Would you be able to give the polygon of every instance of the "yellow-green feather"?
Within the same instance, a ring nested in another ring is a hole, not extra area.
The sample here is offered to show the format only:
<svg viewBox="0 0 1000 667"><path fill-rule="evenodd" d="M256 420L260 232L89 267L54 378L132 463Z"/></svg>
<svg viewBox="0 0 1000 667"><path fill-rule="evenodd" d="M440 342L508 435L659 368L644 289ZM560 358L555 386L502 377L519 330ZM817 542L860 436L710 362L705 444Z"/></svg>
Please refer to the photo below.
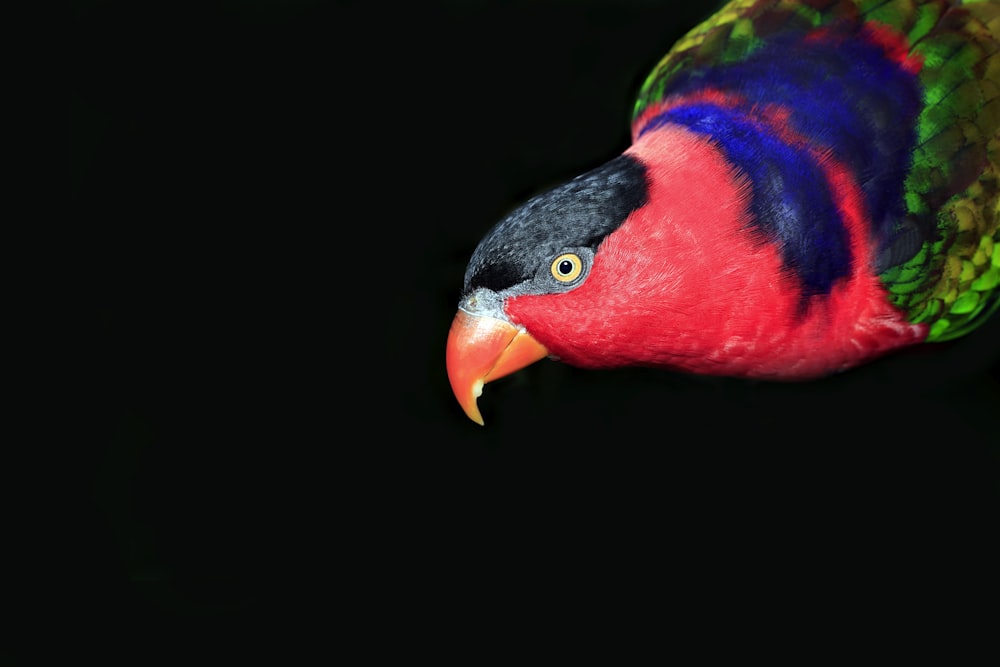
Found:
<svg viewBox="0 0 1000 667"><path fill-rule="evenodd" d="M905 191L907 208L913 216L933 216L938 237L928 241L914 258L881 274L895 305L903 310L910 321L929 324L928 340L941 341L961 336L975 328L1000 306L1000 144L1000 1L982 0L962 4L957 10L946 11L952 3L938 1L921 4L909 32L912 49L925 59L919 77L924 90L924 108L918 120L917 141ZM914 5L910 2L888 3L892 6ZM867 16L879 15L879 9Z"/></svg>

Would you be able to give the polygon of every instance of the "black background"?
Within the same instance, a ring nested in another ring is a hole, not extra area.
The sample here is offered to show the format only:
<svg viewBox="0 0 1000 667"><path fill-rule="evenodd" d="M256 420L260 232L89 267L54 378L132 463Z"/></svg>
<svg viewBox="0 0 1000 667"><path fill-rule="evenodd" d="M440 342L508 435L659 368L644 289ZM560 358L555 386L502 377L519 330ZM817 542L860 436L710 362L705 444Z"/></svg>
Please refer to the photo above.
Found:
<svg viewBox="0 0 1000 667"><path fill-rule="evenodd" d="M128 652L134 643L167 651L184 646L191 629L204 638L273 618L317 622L326 636L402 617L409 624L442 607L453 624L508 603L529 614L556 602L587 609L597 598L664 585L686 604L769 596L778 582L833 596L863 574L892 596L914 596L913 577L937 569L927 554L945 552L967 565L947 568L947 577L979 577L973 564L993 559L1000 494L998 320L961 342L912 350L842 376L808 384L774 385L637 370L586 372L545 361L487 387L480 401L485 428L466 419L451 395L444 369L444 345L468 257L487 228L524 198L616 156L628 144L628 115L639 84L669 45L707 14L708 5L623 1L352 3L290 2L141 3L73 2L71 180L78 227L72 234L89 263L79 283L88 392L87 442L71 461L84 488L65 512L84 527L66 558L81 619L102 621L90 639L99 650Z"/></svg>

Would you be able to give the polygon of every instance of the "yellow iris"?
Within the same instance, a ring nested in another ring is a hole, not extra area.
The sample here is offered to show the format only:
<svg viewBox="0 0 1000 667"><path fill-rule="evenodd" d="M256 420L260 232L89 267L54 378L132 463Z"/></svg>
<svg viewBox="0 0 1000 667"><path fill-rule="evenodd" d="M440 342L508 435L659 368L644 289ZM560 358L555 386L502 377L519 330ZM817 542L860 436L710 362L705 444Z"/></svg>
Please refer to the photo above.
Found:
<svg viewBox="0 0 1000 667"><path fill-rule="evenodd" d="M556 258L551 265L551 272L554 278L561 282L571 282L577 279L580 275L583 269L583 263L581 259L578 255L571 253L564 253Z"/></svg>

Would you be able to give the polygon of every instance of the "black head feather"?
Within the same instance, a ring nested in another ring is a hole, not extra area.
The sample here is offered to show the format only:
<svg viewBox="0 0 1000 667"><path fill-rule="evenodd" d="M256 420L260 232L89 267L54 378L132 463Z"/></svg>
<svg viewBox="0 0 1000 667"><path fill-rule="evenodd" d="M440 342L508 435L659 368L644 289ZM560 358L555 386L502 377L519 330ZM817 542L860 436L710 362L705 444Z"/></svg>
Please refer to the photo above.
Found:
<svg viewBox="0 0 1000 667"><path fill-rule="evenodd" d="M631 212L644 205L647 200L646 170L642 163L629 155L621 155L599 167L549 191L530 199L493 227L482 240L471 257L465 276L464 290L466 294L482 287L499 292L532 278L543 264L547 265L551 257L565 248L589 248L594 251L605 237L620 226Z"/></svg>

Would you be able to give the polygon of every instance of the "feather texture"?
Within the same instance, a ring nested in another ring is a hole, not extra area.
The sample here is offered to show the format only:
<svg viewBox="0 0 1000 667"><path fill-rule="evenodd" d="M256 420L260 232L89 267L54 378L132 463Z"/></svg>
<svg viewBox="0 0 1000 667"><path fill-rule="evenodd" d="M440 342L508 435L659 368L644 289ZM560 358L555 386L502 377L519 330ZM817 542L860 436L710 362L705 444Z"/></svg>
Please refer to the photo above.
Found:
<svg viewBox="0 0 1000 667"><path fill-rule="evenodd" d="M973 329L1000 306L1000 231L998 227L998 163L1000 159L1000 9L998 2L797 0L735 0L683 37L646 78L633 111L634 139L666 123L682 123L719 141L735 163L756 179L755 224L782 244L786 264L801 277L804 296L823 291L852 269L843 230L844 211L830 215L836 195L828 177L815 174L830 157L845 168L863 192L864 215L875 250L874 265L894 304L910 322L928 325L927 340L948 340ZM752 150L751 142L778 141L782 146L764 151ZM781 184L783 196L760 197L761 191ZM817 222L804 229L797 223L804 215ZM778 157L762 165L760 154Z"/></svg>

